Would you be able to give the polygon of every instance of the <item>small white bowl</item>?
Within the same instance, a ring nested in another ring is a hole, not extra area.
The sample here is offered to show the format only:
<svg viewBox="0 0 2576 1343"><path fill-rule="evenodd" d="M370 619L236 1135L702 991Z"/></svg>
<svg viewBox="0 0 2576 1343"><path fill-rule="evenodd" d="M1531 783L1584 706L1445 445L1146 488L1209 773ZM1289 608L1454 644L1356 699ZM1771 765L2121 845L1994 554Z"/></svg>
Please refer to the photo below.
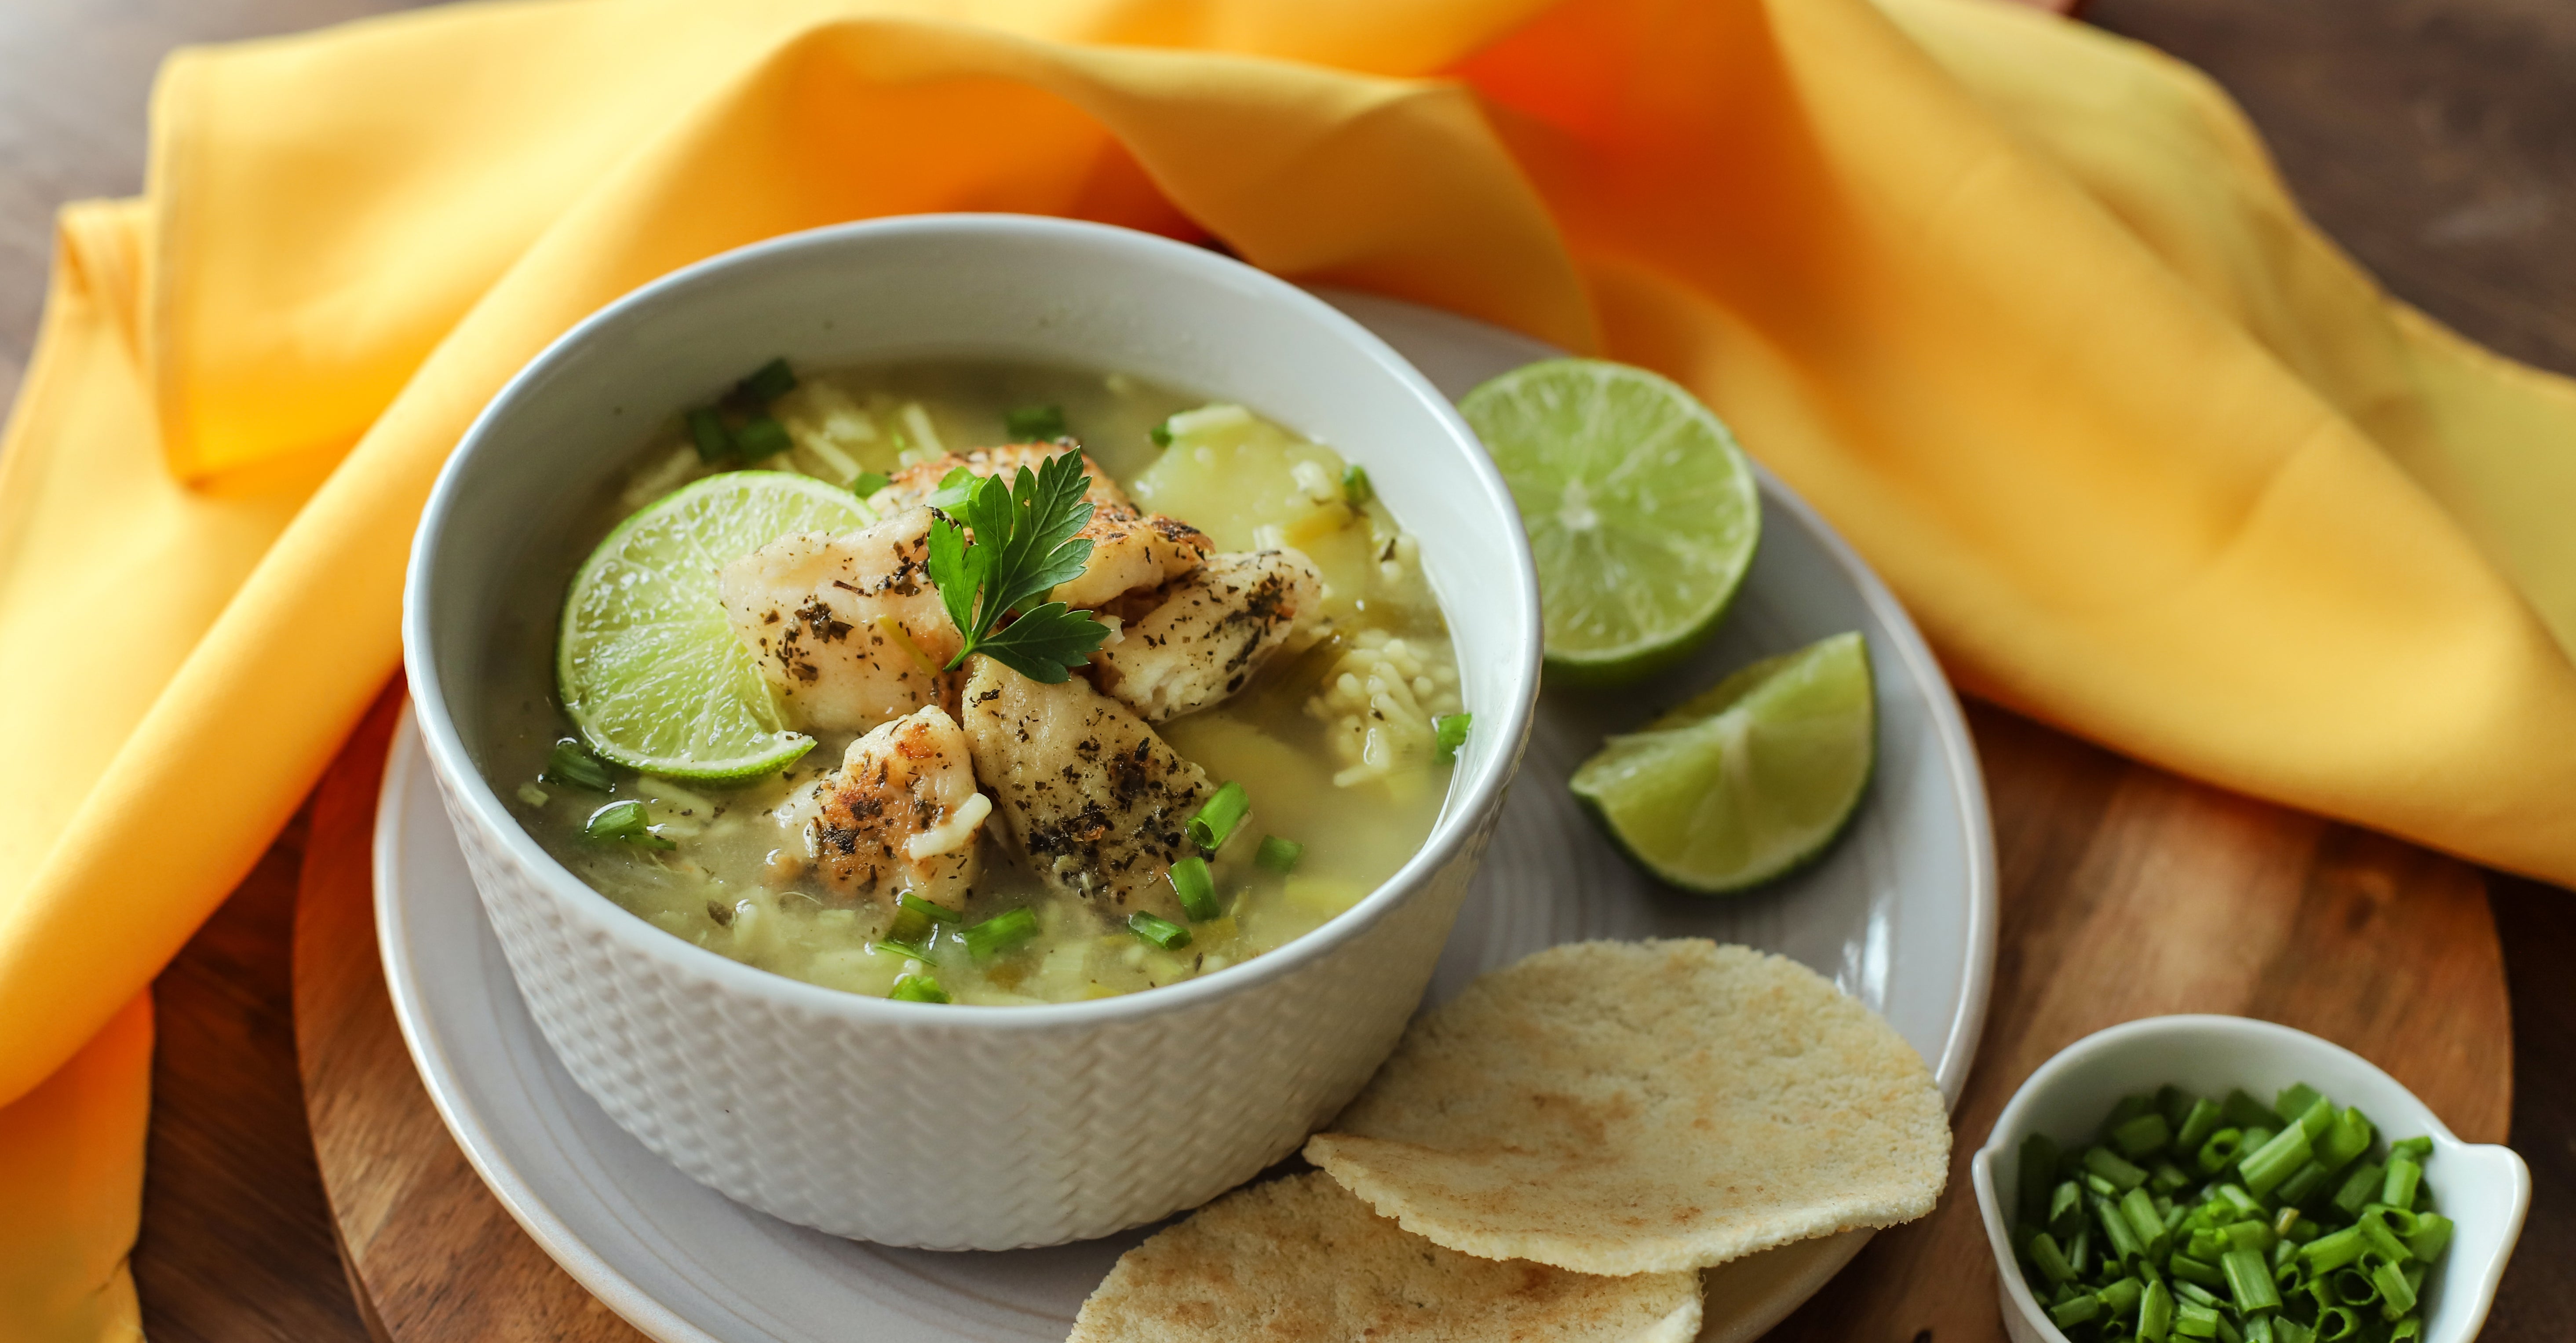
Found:
<svg viewBox="0 0 2576 1343"><path fill-rule="evenodd" d="M2308 1033L2265 1021L2222 1015L2175 1015L2137 1020L2098 1032L2069 1046L2033 1072L2003 1110L1987 1143L1972 1159L1971 1176L1997 1265L2004 1326L2013 1343L2067 1343L2028 1286L2011 1241L2010 1209L2017 1204L2018 1152L2023 1139L2036 1131L2072 1148L2084 1145L2122 1096L2171 1084L2217 1099L2236 1087L2262 1099L2303 1081L2342 1106L2357 1106L2376 1126L2382 1141L2428 1134L2435 1144L2424 1170L2441 1212L2456 1222L2453 1239L2423 1291L2424 1343L2467 1343L2481 1328L2528 1210L2531 1182L2523 1159L2504 1146L2464 1143L2410 1091L2360 1055Z"/></svg>
<svg viewBox="0 0 2576 1343"><path fill-rule="evenodd" d="M617 1123L687 1174L756 1209L840 1235L928 1249L1004 1249L1099 1236L1204 1202L1286 1154L1353 1095L1392 1047L1431 975L1527 738L1538 683L1539 615L1534 569L1508 489L1450 403L1382 340L1312 295L1218 254L1143 233L1054 219L958 214L878 220L783 237L700 262L626 296L573 329L514 378L470 429L435 485L415 543L405 597L406 672L424 744L486 910L533 1016L571 1075ZM1026 1007L935 1006L860 996L788 979L718 956L634 917L557 864L510 816L481 763L493 725L491 674L528 585L562 585L589 539L569 534L574 514L626 470L650 429L777 354L821 367L962 355L1116 372L1253 408L1358 461L1410 532L1452 627L1465 705L1476 717L1442 814L1417 856L1354 909L1279 950L1181 984L1108 1000Z"/></svg>

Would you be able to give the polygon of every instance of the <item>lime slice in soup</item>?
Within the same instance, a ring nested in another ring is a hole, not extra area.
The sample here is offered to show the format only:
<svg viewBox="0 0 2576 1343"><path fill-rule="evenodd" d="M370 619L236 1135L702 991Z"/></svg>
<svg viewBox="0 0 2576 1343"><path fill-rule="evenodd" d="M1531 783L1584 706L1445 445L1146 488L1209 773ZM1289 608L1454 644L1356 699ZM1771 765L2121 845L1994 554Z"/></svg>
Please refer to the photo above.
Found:
<svg viewBox="0 0 2576 1343"><path fill-rule="evenodd" d="M604 539L575 576L566 597L557 650L557 686L567 714L599 754L623 766L678 780L726 783L782 768L814 746L812 738L787 730L754 658L734 635L717 595L717 568L784 536L811 531L843 532L870 525L874 514L849 492L804 476L772 471L741 471L711 476L672 493L628 518Z"/></svg>
<svg viewBox="0 0 2576 1343"><path fill-rule="evenodd" d="M1507 478L1533 549L1542 594L1545 666L1558 684L1614 684L1636 679L1676 662L1714 628L1738 588L1756 549L1760 517L1755 478L1726 427L1685 389L1649 371L1605 361L1564 359L1526 365L1471 390L1459 406Z"/></svg>
<svg viewBox="0 0 2576 1343"><path fill-rule="evenodd" d="M1713 895L1738 891L1779 877L1819 855L1847 825L1869 781L1875 758L1874 691L1864 636L1852 632L1749 665L1637 733L1613 737L1572 776L1571 789L1618 844L1651 875L1682 889Z"/></svg>

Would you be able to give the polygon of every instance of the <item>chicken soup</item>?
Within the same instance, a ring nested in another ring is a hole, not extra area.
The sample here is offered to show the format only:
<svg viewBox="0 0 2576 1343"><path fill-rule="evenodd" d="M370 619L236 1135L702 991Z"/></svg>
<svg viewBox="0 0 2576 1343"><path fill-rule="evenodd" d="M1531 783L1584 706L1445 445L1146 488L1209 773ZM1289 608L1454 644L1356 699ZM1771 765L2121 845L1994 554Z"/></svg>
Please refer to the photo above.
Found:
<svg viewBox="0 0 2576 1343"><path fill-rule="evenodd" d="M660 433L584 521L591 562L531 596L532 609L494 673L518 708L489 752L502 791L533 837L588 884L673 935L762 969L847 991L935 1002L1026 1004L1115 996L1208 973L1277 948L1357 904L1417 851L1438 817L1467 720L1447 632L1410 536L1338 454L1233 404L1208 405L1126 377L977 363L807 371L776 362Z"/></svg>

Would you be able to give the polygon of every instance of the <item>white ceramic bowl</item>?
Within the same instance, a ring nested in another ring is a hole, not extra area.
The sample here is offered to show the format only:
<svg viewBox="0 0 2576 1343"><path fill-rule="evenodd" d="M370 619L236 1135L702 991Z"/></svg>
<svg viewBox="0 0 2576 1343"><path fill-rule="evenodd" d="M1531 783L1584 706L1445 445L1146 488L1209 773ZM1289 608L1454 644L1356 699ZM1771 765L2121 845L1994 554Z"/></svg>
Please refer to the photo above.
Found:
<svg viewBox="0 0 2576 1343"><path fill-rule="evenodd" d="M1986 1145L1972 1159L1971 1176L1997 1265L2004 1326L2013 1343L2066 1343L2026 1284L2011 1241L2009 1209L2017 1204L2018 1147L2034 1131L2071 1147L2085 1143L2121 1097L2170 1083L2215 1098L2237 1087L2264 1099L2297 1082L2307 1082L2338 1104L2358 1107L2377 1127L2382 1140L2428 1134L2435 1144L2424 1171L2441 1211L2457 1223L2453 1239L2423 1292L2423 1343L2467 1343L2481 1328L2528 1209L2531 1183L2523 1160L2504 1146L2463 1143L2421 1101L2384 1071L2347 1049L2293 1028L2247 1018L2213 1015L2174 1015L2137 1020L2101 1031L2074 1043L2034 1071L2003 1110Z"/></svg>
<svg viewBox="0 0 2576 1343"><path fill-rule="evenodd" d="M1050 219L975 214L878 220L779 238L708 260L635 291L573 329L511 382L472 427L437 482L416 539L405 602L406 668L422 734L483 901L533 1016L571 1074L622 1127L691 1176L759 1210L835 1233L898 1246L1000 1249L1100 1236L1205 1201L1285 1155L1352 1095L1391 1048L1430 976L1525 742L1538 682L1539 616L1534 570L1505 484L1447 401L1383 342L1312 295L1216 254L1141 233ZM1412 533L1454 630L1465 705L1477 716L1443 813L1419 855L1353 910L1280 950L1194 981L1116 999L1026 1008L932 1006L861 997L775 976L697 948L628 914L553 861L508 814L479 765L492 724L484 703L514 588L563 582L588 539L565 535L570 512L626 469L650 428L777 353L814 366L967 355L1118 372L1249 406L1364 463L1382 497Z"/></svg>

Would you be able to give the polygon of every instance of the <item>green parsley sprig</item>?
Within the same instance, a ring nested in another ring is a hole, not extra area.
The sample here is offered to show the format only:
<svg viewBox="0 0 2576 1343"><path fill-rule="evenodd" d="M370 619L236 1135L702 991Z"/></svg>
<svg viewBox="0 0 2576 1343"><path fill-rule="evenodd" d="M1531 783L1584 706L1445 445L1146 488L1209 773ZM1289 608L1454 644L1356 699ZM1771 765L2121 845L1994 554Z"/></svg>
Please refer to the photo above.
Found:
<svg viewBox="0 0 2576 1343"><path fill-rule="evenodd" d="M928 574L965 643L947 666L954 669L970 654L982 653L1043 684L1062 683L1104 640L1108 630L1086 613L1050 600L1025 610L1018 609L1082 572L1093 549L1091 540L1075 537L1094 514L1080 452L1064 452L1046 461L1037 471L1022 466L1013 481L953 471L931 503L945 512L935 518L929 540Z"/></svg>

